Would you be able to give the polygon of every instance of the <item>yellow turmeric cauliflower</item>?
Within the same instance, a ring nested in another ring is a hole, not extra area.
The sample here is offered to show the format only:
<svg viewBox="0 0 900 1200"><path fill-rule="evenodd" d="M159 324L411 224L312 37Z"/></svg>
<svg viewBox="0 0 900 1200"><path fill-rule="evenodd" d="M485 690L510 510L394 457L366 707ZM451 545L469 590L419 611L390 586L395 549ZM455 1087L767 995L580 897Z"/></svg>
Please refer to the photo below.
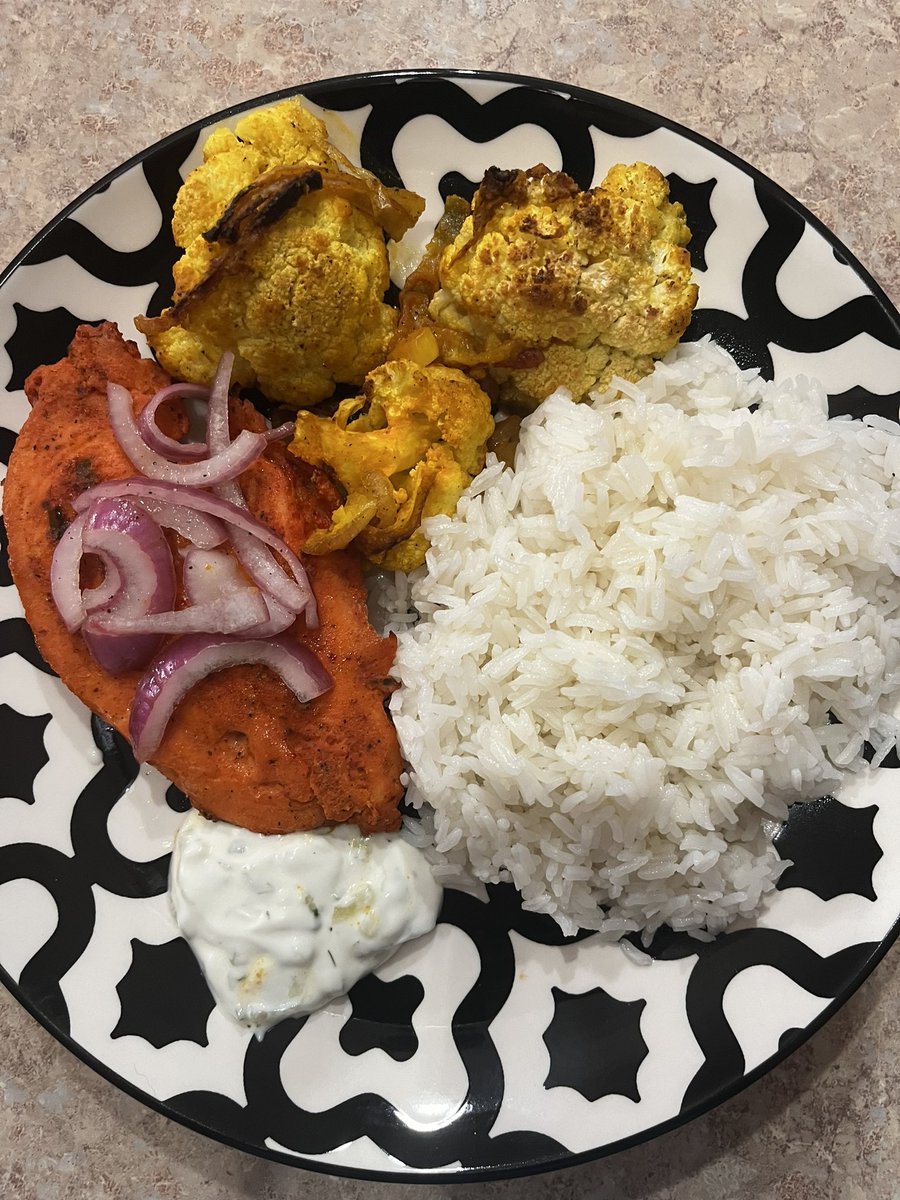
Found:
<svg viewBox="0 0 900 1200"><path fill-rule="evenodd" d="M203 164L189 175L177 197L173 221L174 240L186 251L173 269L174 305L159 317L137 319L161 363L175 378L209 384L222 351L235 352L234 379L243 386L256 385L270 398L296 407L314 404L331 395L337 383L359 385L372 367L382 361L396 325L396 313L383 299L390 281L384 231L397 238L415 222L424 205L412 193L386 188L373 176L352 165L328 140L325 125L294 99L244 116L233 132L219 128L205 143Z"/></svg>
<svg viewBox="0 0 900 1200"><path fill-rule="evenodd" d="M656 168L638 163L612 167L600 187L581 193L572 178L539 165L526 172L489 169L474 199L472 210L452 244L444 250L439 263L439 287L428 308L447 362L480 367L497 383L501 402L531 409L555 389L565 385L578 399L590 389L607 386L613 373L635 381L649 372L653 359L672 349L687 328L697 296L686 246L690 236L681 204L669 202L667 180Z"/></svg>
<svg viewBox="0 0 900 1200"><path fill-rule="evenodd" d="M322 554L354 543L371 561L387 569L410 571L423 564L428 542L419 525L429 516L454 512L461 494L485 463L485 444L493 429L489 397L461 371L435 364L424 368L409 360L394 360L377 367L366 379L363 395L342 401L332 419L300 411L290 450L306 462L329 471L347 493L345 503L334 512L331 528L314 534L302 547L306 553Z"/></svg>

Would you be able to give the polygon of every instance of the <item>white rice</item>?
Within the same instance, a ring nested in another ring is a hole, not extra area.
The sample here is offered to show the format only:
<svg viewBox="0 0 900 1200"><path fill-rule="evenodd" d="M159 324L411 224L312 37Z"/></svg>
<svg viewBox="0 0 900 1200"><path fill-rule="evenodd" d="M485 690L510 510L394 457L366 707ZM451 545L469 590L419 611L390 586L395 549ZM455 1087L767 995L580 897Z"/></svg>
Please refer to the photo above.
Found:
<svg viewBox="0 0 900 1200"><path fill-rule="evenodd" d="M551 914L566 932L589 927L615 938L638 929L647 937L662 923L706 937L756 909L783 869L770 837L791 802L825 795L862 762L864 742L887 754L898 732L891 701L900 680L900 506L898 427L882 420L828 419L824 389L808 379L775 386L737 369L724 352L702 343L680 347L640 385L624 383L583 406L558 391L524 422L514 471L491 459L460 502L456 516L431 519L427 566L409 582L402 575L384 581L379 596L399 637L391 709L409 769L409 800L423 811L433 859L446 875L468 870L484 882L513 881L529 910Z"/></svg>

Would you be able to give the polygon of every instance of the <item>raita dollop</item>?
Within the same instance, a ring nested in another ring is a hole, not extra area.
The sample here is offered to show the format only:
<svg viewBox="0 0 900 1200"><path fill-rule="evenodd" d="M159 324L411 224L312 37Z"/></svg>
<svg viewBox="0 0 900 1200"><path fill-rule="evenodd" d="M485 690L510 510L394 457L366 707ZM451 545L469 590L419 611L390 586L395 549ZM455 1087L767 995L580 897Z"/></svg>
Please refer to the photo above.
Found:
<svg viewBox="0 0 900 1200"><path fill-rule="evenodd" d="M342 826L305 833L261 835L191 812L176 835L169 880L169 894L178 927L192 947L218 1005L240 1023L261 1031L285 1017L308 1013L349 990L356 981L387 960L398 946L434 928L442 893L423 854L397 834L362 835L353 827Z"/></svg>

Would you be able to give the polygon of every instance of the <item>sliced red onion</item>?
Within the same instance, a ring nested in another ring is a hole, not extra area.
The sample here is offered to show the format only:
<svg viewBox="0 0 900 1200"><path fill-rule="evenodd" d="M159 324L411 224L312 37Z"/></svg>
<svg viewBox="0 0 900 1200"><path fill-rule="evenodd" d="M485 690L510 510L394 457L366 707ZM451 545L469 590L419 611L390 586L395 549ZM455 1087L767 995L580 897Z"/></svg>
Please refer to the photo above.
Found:
<svg viewBox="0 0 900 1200"><path fill-rule="evenodd" d="M231 533L231 542L235 553L245 570L269 595L278 607L279 613L272 612L272 620L276 626L283 618L285 609L299 613L304 611L307 627L318 628L318 614L314 595L307 581L308 597L302 608L297 608L283 582L285 577L283 570L266 546L272 546L286 559L294 578L298 580L297 567L306 575L298 559L290 560L284 551L270 541L260 545L260 536L257 530L236 526ZM230 442L228 390L234 357L226 352L221 359L210 392L207 427L207 442L212 453L221 452ZM240 485L235 479L217 484L214 489L217 496L250 516ZM287 436L294 431L289 423L269 433Z"/></svg>
<svg viewBox="0 0 900 1200"><path fill-rule="evenodd" d="M192 547L182 553L183 563L182 580L185 593L192 604L208 604L222 595L227 595L251 586L235 558L226 552L200 549Z"/></svg>
<svg viewBox="0 0 900 1200"><path fill-rule="evenodd" d="M124 636L141 635L175 636L190 633L245 633L268 619L268 609L262 593L256 587L246 586L202 604L193 604L180 610L121 616L114 612L91 615L83 623L82 632L86 639L94 632Z"/></svg>
<svg viewBox="0 0 900 1200"><path fill-rule="evenodd" d="M226 350L221 357L209 393L207 416L207 443L210 454L215 455L226 450L231 443L229 420L229 388L234 359L234 355Z"/></svg>
<svg viewBox="0 0 900 1200"><path fill-rule="evenodd" d="M119 576L120 585L101 613L118 619L143 617L149 614L166 614L174 604L176 589L175 573L168 544L161 529L140 506L120 498L100 500L89 509L82 535L83 551L99 554L106 563L111 563ZM158 652L163 633L149 630L113 630L103 626L103 618L93 603L93 612L80 629L90 653L104 669L114 674L144 666Z"/></svg>
<svg viewBox="0 0 900 1200"><path fill-rule="evenodd" d="M171 607L174 601L176 588L175 576L170 549L161 529L143 508L125 498L101 499L91 506L82 536L83 550L95 553L112 562L120 574L123 586L117 602L120 610L131 612L159 612Z"/></svg>
<svg viewBox="0 0 900 1200"><path fill-rule="evenodd" d="M194 462L206 458L208 454L207 444L203 442L182 443L161 432L156 420L156 414L159 408L172 399L208 399L209 389L204 386L184 383L173 383L163 388L154 395L138 416L137 423L142 440L151 450L171 462Z"/></svg>
<svg viewBox="0 0 900 1200"><path fill-rule="evenodd" d="M80 565L83 554L82 534L87 523L87 512L82 512L72 520L57 543L51 561L50 580L52 597L59 613L68 631L74 633L80 628L86 615L80 582Z"/></svg>
<svg viewBox="0 0 900 1200"><path fill-rule="evenodd" d="M144 497L134 502L140 504L161 526L172 529L201 550L209 550L224 543L228 537L227 529L221 521L193 509L159 500Z"/></svg>
<svg viewBox="0 0 900 1200"><path fill-rule="evenodd" d="M297 615L304 614L307 627L313 629L318 628L318 615L315 597L305 572L298 559L289 550L290 558L282 550L278 551L287 561L294 579L289 578L260 537L235 525L232 529L230 540L235 553L244 568L257 584L266 591L279 606L289 609ZM295 582L298 575L298 567L306 580L307 595L301 607L297 607ZM248 518L254 520L248 512Z"/></svg>
<svg viewBox="0 0 900 1200"><path fill-rule="evenodd" d="M143 587L149 587L146 598L149 611L160 611L159 605L169 608L174 598L174 575L168 546L155 522L137 505L124 500L118 504L114 498L104 498L101 502L76 516L63 534L55 549L51 565L51 593L61 617L70 632L76 632L82 627L86 614L105 606L122 603L125 596L140 597ZM82 593L80 581L81 560L86 551L98 555L104 563L105 577L101 584ZM155 653L155 645L143 662Z"/></svg>
<svg viewBox="0 0 900 1200"><path fill-rule="evenodd" d="M301 703L306 703L328 690L332 683L330 676L307 647L288 638L278 637L265 641L208 634L193 634L178 640L149 668L138 685L130 714L129 735L137 761L147 761L159 747L172 714L183 697L196 683L210 674L229 667L249 663L263 664L276 671Z"/></svg>
<svg viewBox="0 0 900 1200"><path fill-rule="evenodd" d="M82 627L81 634L93 659L109 674L115 675L144 667L159 651L163 638L157 634L127 635L90 627L89 623L93 618L88 617Z"/></svg>
<svg viewBox="0 0 900 1200"><path fill-rule="evenodd" d="M294 435L296 428L294 422L286 422L279 426L266 431L265 436L268 442L283 440Z"/></svg>
<svg viewBox="0 0 900 1200"><path fill-rule="evenodd" d="M246 637L267 638L279 634L289 629L295 622L297 618L295 614L272 598L272 596L264 596L268 611L267 619L258 625L244 631Z"/></svg>
<svg viewBox="0 0 900 1200"><path fill-rule="evenodd" d="M290 608L289 598L280 586L284 572L268 548L254 534L233 526L231 534L231 544L236 556L248 574L264 588L281 609ZM240 485L235 481L229 481L213 489L219 497L250 516ZM310 589L309 600L304 609L307 626L311 629L318 628L318 613L314 595Z"/></svg>
<svg viewBox="0 0 900 1200"><path fill-rule="evenodd" d="M111 382L106 385L111 426L121 448L138 470L148 477L188 486L210 486L233 479L247 469L263 451L268 442L265 434L243 431L225 449L199 462L172 463L154 451L144 442L133 411L133 400L126 388Z"/></svg>
<svg viewBox="0 0 900 1200"><path fill-rule="evenodd" d="M278 672L300 701L307 702L331 687L331 678L308 648L282 635L302 613L311 628L317 624L316 600L301 562L280 537L251 514L236 479L272 441L292 436L292 422L258 434L243 429L232 441L229 428L229 389L233 355L223 355L211 390L179 383L158 391L136 420L132 396L122 386L109 382L107 390L111 426L119 444L144 477L115 481L90 488L75 501L76 516L57 545L51 568L51 592L68 630L80 631L95 660L112 674L145 665L157 653L164 638L177 638L144 675L132 706L130 732L136 755L143 761L157 749L175 707L199 678L237 663L261 663ZM160 406L174 398L207 399L207 443L180 443L162 433L155 420ZM184 586L191 605L175 612L175 577L169 546L160 526L172 528L193 544L185 553ZM100 556L106 573L102 584L81 594L80 565L85 552ZM237 559L212 549L229 539ZM247 583L238 563L257 585Z"/></svg>
<svg viewBox="0 0 900 1200"><path fill-rule="evenodd" d="M249 511L210 492L161 480L133 478L95 485L74 500L75 511L84 511L97 499L124 496L142 499L146 497L188 507L221 520L232 527L230 537L236 553L245 569L259 586L270 593L277 602L297 614L306 612L307 626L315 627L315 600L306 572L297 556L270 528L255 518ZM259 543L272 548L284 559L293 577L289 577L271 555L263 557ZM239 534L250 534L253 538L242 538Z"/></svg>
<svg viewBox="0 0 900 1200"><path fill-rule="evenodd" d="M193 605L208 604L220 596L230 594L248 588L247 577L242 571L238 562L232 555L218 551L204 551L194 547L183 552L183 566L182 579L185 592ZM252 588L254 592L263 596L267 609L264 619L259 624L241 631L248 637L268 637L285 631L295 623L296 615L269 596Z"/></svg>
<svg viewBox="0 0 900 1200"><path fill-rule="evenodd" d="M84 610L87 615L110 604L123 585L120 573L114 561L107 556L100 555L103 561L104 571L104 578L101 584L94 588L85 590L82 595Z"/></svg>

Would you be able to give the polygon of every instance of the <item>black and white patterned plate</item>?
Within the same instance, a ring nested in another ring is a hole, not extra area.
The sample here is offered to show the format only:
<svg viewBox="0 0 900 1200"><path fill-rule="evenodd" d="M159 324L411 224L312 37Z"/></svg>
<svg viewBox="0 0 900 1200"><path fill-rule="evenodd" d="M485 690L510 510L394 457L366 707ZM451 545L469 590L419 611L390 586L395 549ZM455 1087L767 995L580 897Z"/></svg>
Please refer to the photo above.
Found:
<svg viewBox="0 0 900 1200"><path fill-rule="evenodd" d="M590 936L564 940L552 921L522 912L511 888L447 892L438 928L314 1017L283 1022L257 1042L216 1011L195 961L174 927L165 899L168 854L185 800L151 769L138 771L125 742L88 715L49 672L34 648L6 562L3 542L0 576L0 976L16 997L60 1040L115 1083L176 1120L249 1151L319 1170L376 1178L462 1179L532 1172L602 1155L671 1128L726 1098L792 1051L845 1000L894 941L900 912L900 813L892 759L841 795L795 811L779 842L793 864L757 921L706 945L672 933L656 936L649 966ZM769 378L804 372L824 379L835 413L897 415L900 398L900 319L876 284L826 229L781 189L728 153L662 117L576 88L508 76L410 71L327 81L298 90L324 112L337 143L388 183L405 185L427 198L426 216L404 252L411 261L452 190L470 192L486 167L548 163L590 186L616 161L646 160L661 167L687 211L701 301L687 336L709 334ZM77 323L112 318L131 337L135 313L159 311L167 302L174 251L168 227L174 196L212 124L233 122L250 104L175 133L98 183L38 235L0 278L0 448L4 463L26 411L22 384L31 368L62 356Z"/></svg>

